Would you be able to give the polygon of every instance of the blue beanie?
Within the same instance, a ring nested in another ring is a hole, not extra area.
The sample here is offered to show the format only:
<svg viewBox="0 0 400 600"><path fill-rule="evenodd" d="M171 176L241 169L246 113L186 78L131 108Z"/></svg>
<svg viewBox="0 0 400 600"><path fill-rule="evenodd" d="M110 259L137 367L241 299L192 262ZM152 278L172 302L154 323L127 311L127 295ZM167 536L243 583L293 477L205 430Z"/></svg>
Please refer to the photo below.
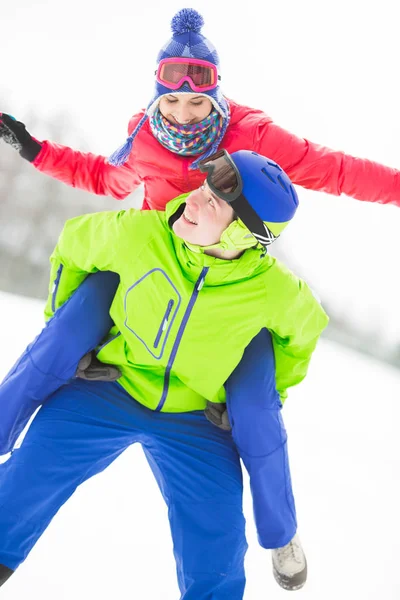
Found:
<svg viewBox="0 0 400 600"><path fill-rule="evenodd" d="M177 12L170 23L173 34L160 51L157 58L157 65L162 59L179 57L194 58L207 61L215 65L219 72L219 58L216 50L209 40L200 33L201 29L204 24L203 18L195 9L185 8ZM108 162L115 166L120 166L126 162L129 157L134 139L147 118L152 115L157 108L161 96L173 93L194 93L186 81L179 90L171 90L156 81L154 94L148 106L144 115L132 133L127 139L125 144L118 149L109 157ZM208 97L216 110L223 116L223 125L219 134L210 149L195 161L193 167L197 166L197 163L215 152L225 134L230 118L229 106L219 86L213 89L200 94Z"/></svg>

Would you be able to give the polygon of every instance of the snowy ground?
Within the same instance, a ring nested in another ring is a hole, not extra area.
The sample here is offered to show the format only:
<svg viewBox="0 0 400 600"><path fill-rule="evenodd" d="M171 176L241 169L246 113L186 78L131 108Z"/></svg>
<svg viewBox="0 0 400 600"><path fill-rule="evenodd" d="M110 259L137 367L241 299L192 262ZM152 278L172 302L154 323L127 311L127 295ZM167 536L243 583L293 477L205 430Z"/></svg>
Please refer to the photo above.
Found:
<svg viewBox="0 0 400 600"><path fill-rule="evenodd" d="M400 453L397 434L400 418L400 373L324 341L320 343L307 381L291 393L283 412L289 433L291 461L299 516L299 531L308 556L309 580L305 588L297 593L297 598L336 600L340 597L364 600L394 600L400 597L397 559L400 555L399 482ZM165 507L139 447L132 447L105 472L81 487L67 505L63 507L27 560L1 591L1 600L96 599L179 600ZM2 344L1 369L3 374L42 325L42 304L0 293ZM252 521L250 496L246 487L245 508L248 524L249 551L247 557L248 583L245 600L255 600L287 597L287 593L278 587L272 577L269 553L258 546Z"/></svg>

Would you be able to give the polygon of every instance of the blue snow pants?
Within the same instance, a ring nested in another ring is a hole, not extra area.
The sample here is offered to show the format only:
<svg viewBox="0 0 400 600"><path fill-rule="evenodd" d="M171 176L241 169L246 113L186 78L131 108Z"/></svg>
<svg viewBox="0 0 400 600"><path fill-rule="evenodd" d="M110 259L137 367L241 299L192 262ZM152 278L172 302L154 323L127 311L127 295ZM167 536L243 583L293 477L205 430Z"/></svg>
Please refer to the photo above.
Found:
<svg viewBox="0 0 400 600"><path fill-rule="evenodd" d="M242 600L245 586L244 558L247 547L245 536L245 522L242 509L242 476L239 456L230 433L222 431L208 422L202 411L187 413L163 413L152 411L135 401L117 382L89 382L76 379L59 390L44 404L35 417L20 448L15 450L7 461L0 465L0 563L14 570L25 558L57 512L80 484L105 469L130 445L137 442L141 444L167 505L177 567L178 582L182 600Z"/></svg>
<svg viewBox="0 0 400 600"><path fill-rule="evenodd" d="M272 342L270 332L263 328L246 349L240 363L226 383L227 402L232 428L232 435L250 477L255 520L260 545L265 548L278 548L292 540L297 528L296 515L288 460L286 432L282 421L280 400L275 385L275 366ZM56 313L36 339L26 350L0 386L0 455L11 451L19 434L37 407L56 390L74 376L79 359L88 351L98 345L107 333L112 324L108 311L119 281L118 275L110 272L99 272L88 277L73 295Z"/></svg>

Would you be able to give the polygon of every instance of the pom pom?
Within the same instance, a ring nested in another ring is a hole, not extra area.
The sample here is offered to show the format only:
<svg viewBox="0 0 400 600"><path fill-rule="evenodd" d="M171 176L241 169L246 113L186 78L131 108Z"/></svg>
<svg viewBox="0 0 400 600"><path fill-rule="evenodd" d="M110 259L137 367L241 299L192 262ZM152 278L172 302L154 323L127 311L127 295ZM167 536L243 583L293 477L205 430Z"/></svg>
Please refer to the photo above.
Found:
<svg viewBox="0 0 400 600"><path fill-rule="evenodd" d="M171 28L174 35L179 35L193 31L198 34L204 24L204 20L202 16L195 10L190 8L184 8L179 11L173 18L171 22Z"/></svg>

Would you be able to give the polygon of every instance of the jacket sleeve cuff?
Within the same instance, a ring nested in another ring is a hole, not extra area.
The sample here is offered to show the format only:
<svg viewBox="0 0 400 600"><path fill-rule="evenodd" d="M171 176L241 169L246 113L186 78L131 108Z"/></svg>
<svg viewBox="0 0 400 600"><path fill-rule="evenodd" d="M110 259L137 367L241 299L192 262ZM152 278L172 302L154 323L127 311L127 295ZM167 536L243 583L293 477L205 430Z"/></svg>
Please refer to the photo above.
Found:
<svg viewBox="0 0 400 600"><path fill-rule="evenodd" d="M47 152L48 146L48 142L46 141L42 141L44 142L40 142L42 147L41 148L38 154L32 163L31 163L34 167L39 168L39 167L43 161Z"/></svg>

